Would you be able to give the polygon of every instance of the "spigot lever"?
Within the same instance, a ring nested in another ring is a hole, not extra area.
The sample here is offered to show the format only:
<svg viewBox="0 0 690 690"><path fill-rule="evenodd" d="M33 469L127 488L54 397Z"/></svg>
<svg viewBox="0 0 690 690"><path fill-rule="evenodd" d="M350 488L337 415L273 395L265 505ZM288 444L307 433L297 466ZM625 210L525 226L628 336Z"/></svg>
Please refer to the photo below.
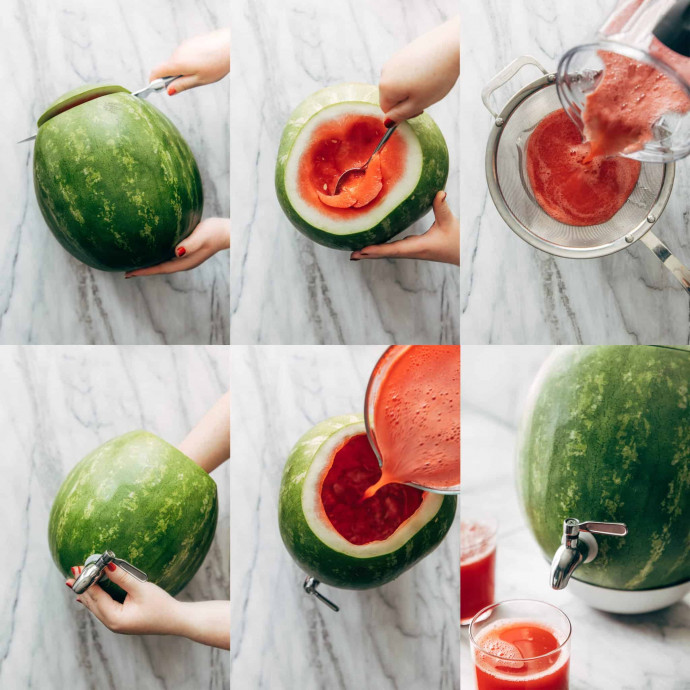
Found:
<svg viewBox="0 0 690 690"><path fill-rule="evenodd" d="M334 611L339 612L339 606L338 606L318 591L317 588L320 583L317 579L308 576L303 583L303 587L306 593L313 595L317 598L317 600L324 604Z"/></svg>

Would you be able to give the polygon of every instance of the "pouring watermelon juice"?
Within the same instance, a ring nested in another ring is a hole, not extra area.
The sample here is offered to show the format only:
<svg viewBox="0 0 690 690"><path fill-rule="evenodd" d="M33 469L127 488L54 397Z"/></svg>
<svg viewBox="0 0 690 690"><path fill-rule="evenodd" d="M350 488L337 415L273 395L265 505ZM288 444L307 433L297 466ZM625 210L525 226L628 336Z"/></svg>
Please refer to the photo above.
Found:
<svg viewBox="0 0 690 690"><path fill-rule="evenodd" d="M365 498L372 496L383 486L393 483L411 484L434 491L445 492L458 492L460 482L460 346L393 346L386 351L375 367L370 379L365 400L365 417L369 438L380 460L382 471L380 479L366 491Z"/></svg>
<svg viewBox="0 0 690 690"><path fill-rule="evenodd" d="M470 627L470 637L475 666L478 690L569 690L570 641L571 625L566 615L557 608L543 602L526 600L513 600L488 607L475 616Z"/></svg>

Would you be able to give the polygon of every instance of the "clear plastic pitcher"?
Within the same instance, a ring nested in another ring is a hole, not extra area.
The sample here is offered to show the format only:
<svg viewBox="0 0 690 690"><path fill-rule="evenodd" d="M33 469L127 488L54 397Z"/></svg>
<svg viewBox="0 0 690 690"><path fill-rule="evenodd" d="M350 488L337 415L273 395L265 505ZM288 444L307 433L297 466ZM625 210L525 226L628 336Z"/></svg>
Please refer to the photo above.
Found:
<svg viewBox="0 0 690 690"><path fill-rule="evenodd" d="M588 97L599 87L606 70L606 55L621 56L635 62L641 69L656 70L670 81L663 81L662 92L679 94L679 100L690 104L690 0L619 0L613 12L598 32L593 42L574 47L563 55L558 65L557 76L558 95L563 106L586 138L584 112ZM670 162L684 157L690 153L690 106L678 106L660 113L650 127L650 136L637 150L623 151L623 155L647 162ZM648 94L642 93L639 102L645 99Z"/></svg>

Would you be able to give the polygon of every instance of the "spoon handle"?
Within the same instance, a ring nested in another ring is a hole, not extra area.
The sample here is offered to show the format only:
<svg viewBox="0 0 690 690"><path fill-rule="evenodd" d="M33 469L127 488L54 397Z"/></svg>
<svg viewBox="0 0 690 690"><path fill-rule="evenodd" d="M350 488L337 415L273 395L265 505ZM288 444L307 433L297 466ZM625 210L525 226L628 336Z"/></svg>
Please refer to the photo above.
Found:
<svg viewBox="0 0 690 690"><path fill-rule="evenodd" d="M378 153L392 135L399 123L397 123L390 128L383 137L367 162L367 166L371 161L376 153Z"/></svg>

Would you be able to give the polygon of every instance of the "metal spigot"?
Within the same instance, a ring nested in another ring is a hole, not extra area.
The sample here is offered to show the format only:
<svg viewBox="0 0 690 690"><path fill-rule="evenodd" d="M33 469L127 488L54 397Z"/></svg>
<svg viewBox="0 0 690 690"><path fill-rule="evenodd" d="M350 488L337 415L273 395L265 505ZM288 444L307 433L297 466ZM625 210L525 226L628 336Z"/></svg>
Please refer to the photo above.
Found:
<svg viewBox="0 0 690 690"><path fill-rule="evenodd" d="M307 576L303 584L303 588L306 593L315 596L317 600L329 607L332 611L338 612L340 607L317 590L317 588L321 582L313 577Z"/></svg>
<svg viewBox="0 0 690 690"><path fill-rule="evenodd" d="M126 561L122 559L117 558L112 551L107 550L102 554L93 554L86 559L82 572L76 579L72 586L72 591L76 594L80 594L86 591L90 587L107 577L105 570L108 563L112 562L130 574L141 582L147 582L147 574Z"/></svg>
<svg viewBox="0 0 690 690"><path fill-rule="evenodd" d="M598 545L594 534L613 536L627 536L627 526L622 523L611 523L587 521L582 523L573 518L567 518L563 524L563 531L562 544L556 552L552 561L550 575L552 588L558 590L565 589L573 573L581 564L593 561L598 553Z"/></svg>

